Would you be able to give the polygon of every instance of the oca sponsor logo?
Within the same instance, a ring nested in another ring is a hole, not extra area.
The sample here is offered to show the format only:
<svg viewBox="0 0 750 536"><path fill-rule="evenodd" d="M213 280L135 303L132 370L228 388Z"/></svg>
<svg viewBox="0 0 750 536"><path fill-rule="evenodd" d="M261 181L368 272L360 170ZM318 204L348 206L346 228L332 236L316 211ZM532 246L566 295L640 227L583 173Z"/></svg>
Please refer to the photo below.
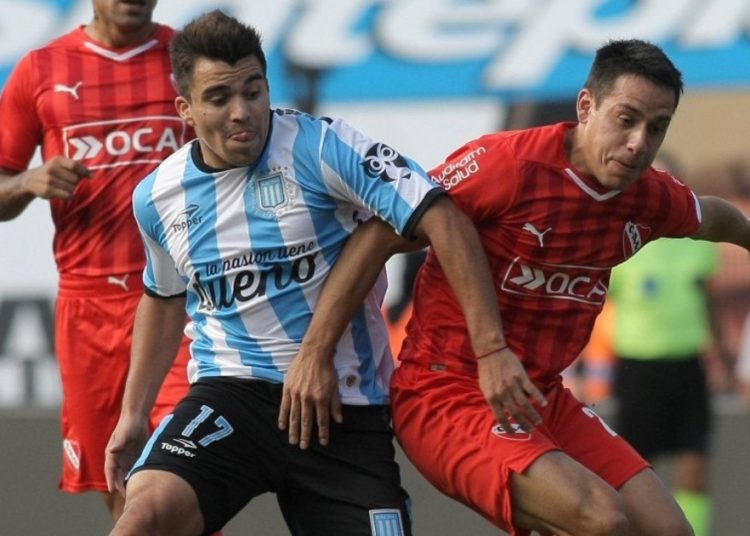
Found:
<svg viewBox="0 0 750 536"><path fill-rule="evenodd" d="M91 170L139 164L158 164L182 145L185 141L187 127L179 118L166 116L146 116L137 118L86 123L63 128L63 134L66 157L80 161Z"/></svg>
<svg viewBox="0 0 750 536"><path fill-rule="evenodd" d="M565 265L548 265L532 266L520 261L520 257L516 257L508 268L501 283L502 290L514 294L555 299L570 300L599 306L603 304L607 291L607 287L597 272L606 270L589 267Z"/></svg>

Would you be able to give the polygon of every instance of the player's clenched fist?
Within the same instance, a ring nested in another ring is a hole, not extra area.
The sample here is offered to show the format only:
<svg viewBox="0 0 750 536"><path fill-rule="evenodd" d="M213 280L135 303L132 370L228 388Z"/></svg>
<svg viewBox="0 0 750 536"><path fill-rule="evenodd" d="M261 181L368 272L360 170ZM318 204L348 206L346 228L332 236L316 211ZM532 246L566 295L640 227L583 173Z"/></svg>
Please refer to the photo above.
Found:
<svg viewBox="0 0 750 536"><path fill-rule="evenodd" d="M58 156L49 160L39 167L31 169L21 175L23 189L34 196L46 199L70 199L79 181L83 178L89 176L90 172L81 162L62 156Z"/></svg>

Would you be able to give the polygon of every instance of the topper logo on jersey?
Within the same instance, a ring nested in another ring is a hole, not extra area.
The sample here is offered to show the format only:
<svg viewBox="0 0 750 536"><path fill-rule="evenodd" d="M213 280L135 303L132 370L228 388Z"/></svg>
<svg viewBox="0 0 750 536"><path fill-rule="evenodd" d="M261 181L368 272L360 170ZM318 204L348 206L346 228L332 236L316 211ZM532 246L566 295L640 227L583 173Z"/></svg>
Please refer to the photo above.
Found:
<svg viewBox="0 0 750 536"><path fill-rule="evenodd" d="M596 271L606 271L600 269L588 267L567 265L563 266L555 265L531 266L520 261L520 257L516 257L507 270L501 283L502 290L509 293L544 298L570 300L599 306L603 304L607 291L607 287L600 277L593 275Z"/></svg>
<svg viewBox="0 0 750 536"><path fill-rule="evenodd" d="M644 244L644 240L642 234L648 235L650 231L649 227L636 224L632 222L627 222L623 231L623 253L626 259L627 258L635 254Z"/></svg>
<svg viewBox="0 0 750 536"><path fill-rule="evenodd" d="M185 141L185 125L179 118L166 116L146 116L138 118L86 123L67 127L63 129L66 156L75 160L79 160L92 170L146 163L157 164L179 148Z"/></svg>
<svg viewBox="0 0 750 536"><path fill-rule="evenodd" d="M173 232L179 232L184 231L195 225L201 224L202 217L197 215L196 214L200 207L194 203L190 203L184 210L180 211L170 225Z"/></svg>
<svg viewBox="0 0 750 536"><path fill-rule="evenodd" d="M407 161L394 149L387 145L381 143L377 143L370 148L365 155L365 159L362 165L368 176L375 178L379 178L385 182L392 182L399 179L410 179L411 175L411 171L408 167Z"/></svg>

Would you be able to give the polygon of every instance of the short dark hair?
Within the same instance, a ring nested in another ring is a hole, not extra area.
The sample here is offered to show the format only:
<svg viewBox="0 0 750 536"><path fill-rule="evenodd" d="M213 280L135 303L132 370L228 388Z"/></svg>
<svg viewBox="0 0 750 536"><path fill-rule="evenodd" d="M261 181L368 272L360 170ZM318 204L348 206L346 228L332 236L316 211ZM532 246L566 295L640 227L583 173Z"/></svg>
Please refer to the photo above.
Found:
<svg viewBox="0 0 750 536"><path fill-rule="evenodd" d="M660 47L652 43L637 39L629 40L612 40L597 50L596 55L589 74L584 86L596 97L604 97L610 92L616 80L622 75L634 75L642 77L659 86L674 91L676 108L683 90L682 74L675 66Z"/></svg>
<svg viewBox="0 0 750 536"><path fill-rule="evenodd" d="M170 44L170 52L173 74L180 94L185 97L189 96L190 89L195 63L201 57L225 62L230 65L251 56L255 56L259 60L265 76L267 71L267 63L262 47L261 38L256 29L225 14L220 10L213 10L194 19L175 35Z"/></svg>

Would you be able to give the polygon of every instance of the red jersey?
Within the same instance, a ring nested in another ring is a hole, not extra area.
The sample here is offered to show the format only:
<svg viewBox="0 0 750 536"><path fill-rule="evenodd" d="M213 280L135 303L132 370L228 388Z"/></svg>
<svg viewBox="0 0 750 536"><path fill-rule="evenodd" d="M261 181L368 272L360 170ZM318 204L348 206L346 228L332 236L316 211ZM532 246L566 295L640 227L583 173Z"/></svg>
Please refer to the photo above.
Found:
<svg viewBox="0 0 750 536"><path fill-rule="evenodd" d="M176 113L174 102L176 91L171 80L171 69L167 46L174 32L169 26L157 25L156 30L145 43L121 49L110 49L91 39L81 27L22 58L9 78L0 99L0 167L20 172L27 169L37 145L41 146L44 161L61 154L80 161L93 172L79 183L70 201L52 200L50 204L55 227L54 250L57 266L61 274L96 276L142 270L145 263L144 249L132 214L131 195L135 185L164 159L186 141L187 128Z"/></svg>
<svg viewBox="0 0 750 536"><path fill-rule="evenodd" d="M520 356L531 378L541 385L549 385L578 356L588 340L596 317L602 308L608 286L611 268L630 257L647 242L663 236L682 237L695 233L701 221L698 200L688 187L664 172L650 169L625 191L608 191L593 179L578 172L569 161L564 148L564 134L574 123L562 123L545 127L488 135L470 142L450 156L446 162L430 172L433 181L442 185L477 227L492 270L508 345ZM475 372L475 361L461 310L434 254L430 253L417 279L414 294L414 310L400 359L430 365L442 365Z"/></svg>

